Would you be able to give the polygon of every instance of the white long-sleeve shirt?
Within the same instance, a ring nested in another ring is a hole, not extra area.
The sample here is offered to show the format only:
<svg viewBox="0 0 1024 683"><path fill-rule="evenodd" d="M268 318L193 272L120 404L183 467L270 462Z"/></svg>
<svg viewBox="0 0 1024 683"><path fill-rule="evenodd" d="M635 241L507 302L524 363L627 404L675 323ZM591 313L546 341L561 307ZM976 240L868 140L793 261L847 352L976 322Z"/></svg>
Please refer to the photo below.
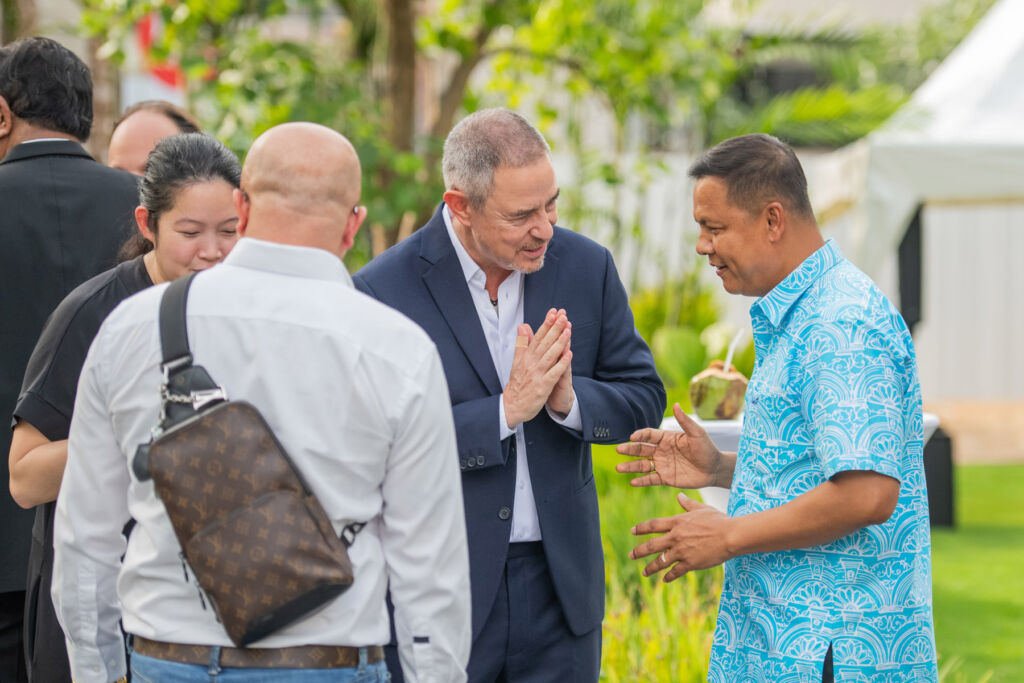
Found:
<svg viewBox="0 0 1024 683"><path fill-rule="evenodd" d="M349 550L355 573L354 585L324 609L256 643L254 647L283 647L314 644L358 646L381 645L390 638L384 594L390 580L401 659L407 681L464 681L471 640L468 554L454 430L445 376L436 349L426 334L408 319L355 290L341 260L323 250L279 245L247 238L240 241L224 263L196 278L188 298L188 334L194 357L234 400L249 400L262 413L338 529L353 521L369 521ZM130 472L131 459L158 420L161 355L157 322L162 285L128 299L105 320L82 370L70 433L69 453L55 518L53 599L66 634L73 676L78 683L108 683L126 674L118 618L127 632L160 641L223 646L233 645L211 609L203 607L192 578L186 582L172 525L150 482L140 483ZM126 548L121 528L130 516L138 520Z"/></svg>
<svg viewBox="0 0 1024 683"><path fill-rule="evenodd" d="M509 381L518 333L518 326L524 322L524 279L522 272L514 271L499 284L497 305L492 304L486 289L486 275L461 243L454 229L450 212L446 206L442 213L448 233L462 268L497 374L504 387ZM512 437L516 438L516 476L510 542L541 541L542 535L530 474L524 426L520 424L513 429L508 426L502 394L499 398L498 418L500 440ZM545 406L548 416L558 424L578 432L582 431L582 416L574 392L572 409L564 418Z"/></svg>

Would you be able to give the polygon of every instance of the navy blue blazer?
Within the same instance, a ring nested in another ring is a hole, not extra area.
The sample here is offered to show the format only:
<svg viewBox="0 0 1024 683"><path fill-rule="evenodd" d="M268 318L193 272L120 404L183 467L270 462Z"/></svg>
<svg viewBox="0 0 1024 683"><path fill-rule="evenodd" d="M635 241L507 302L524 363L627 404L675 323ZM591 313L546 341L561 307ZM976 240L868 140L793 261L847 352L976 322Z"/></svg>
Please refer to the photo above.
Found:
<svg viewBox="0 0 1024 683"><path fill-rule="evenodd" d="M599 626L604 615L604 570L597 499L589 443L619 443L639 428L659 426L667 399L649 348L635 328L627 297L608 250L589 239L556 226L541 270L524 277L524 320L536 331L550 308L564 308L573 326L571 339L573 383L582 419L582 434L556 424L544 409L524 426L531 476L545 553L557 594L571 631L579 636ZM471 570L473 636L475 640L492 606L501 577L509 544L516 469L515 437L499 440L499 395L503 392L465 278L439 209L429 222L412 236L381 254L353 276L357 288L408 316L428 333L441 355L452 403L462 477Z"/></svg>

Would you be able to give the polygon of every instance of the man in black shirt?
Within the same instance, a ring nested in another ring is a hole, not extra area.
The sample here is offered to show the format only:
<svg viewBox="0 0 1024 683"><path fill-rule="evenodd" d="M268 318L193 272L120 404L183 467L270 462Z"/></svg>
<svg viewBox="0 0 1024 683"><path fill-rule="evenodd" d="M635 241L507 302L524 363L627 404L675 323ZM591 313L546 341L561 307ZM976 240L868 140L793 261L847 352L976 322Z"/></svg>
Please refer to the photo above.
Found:
<svg viewBox="0 0 1024 683"><path fill-rule="evenodd" d="M114 265L117 249L130 234L133 209L137 203L136 179L130 174L107 168L93 160L81 145L90 135L92 120L92 86L89 70L73 53L48 38L28 38L0 48L0 233L5 241L0 272L0 413L10 417L18 395L25 367L47 316L70 291L87 279ZM26 681L21 649L22 625L33 514L19 509L4 486L0 498L0 565L0 681ZM42 670L46 662L29 662L34 680L51 681ZM0 453L10 452L10 432L0 429Z"/></svg>

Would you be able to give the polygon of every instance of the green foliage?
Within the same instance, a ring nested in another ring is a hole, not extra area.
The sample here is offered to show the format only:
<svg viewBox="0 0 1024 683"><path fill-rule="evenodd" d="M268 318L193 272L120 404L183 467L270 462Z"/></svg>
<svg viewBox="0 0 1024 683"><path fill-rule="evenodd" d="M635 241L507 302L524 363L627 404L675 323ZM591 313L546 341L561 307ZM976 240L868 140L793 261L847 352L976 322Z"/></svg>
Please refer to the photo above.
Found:
<svg viewBox="0 0 1024 683"><path fill-rule="evenodd" d="M714 136L719 140L754 131L769 132L796 146L822 145L836 147L864 136L883 122L906 101L907 96L902 89L889 85L877 85L850 92L839 84L824 88L806 88L778 96L750 109L721 106L722 116L717 119Z"/></svg>
<svg viewBox="0 0 1024 683"><path fill-rule="evenodd" d="M714 142L736 135L757 132L768 132L799 146L840 146L864 136L893 114L986 13L995 0L948 0L922 9L918 20L903 26L875 26L855 35L839 26L808 33L790 31L748 37L739 45L723 96L715 101L707 112L710 140ZM816 74L815 85L781 95L769 92L765 86L765 68L773 62L788 62L810 65Z"/></svg>
<svg viewBox="0 0 1024 683"><path fill-rule="evenodd" d="M664 326L654 334L651 347L655 357L658 371L667 386L680 387L687 386L690 379L706 367L707 352L698 332L691 327Z"/></svg>
<svg viewBox="0 0 1024 683"><path fill-rule="evenodd" d="M668 396L666 414L671 414L672 407L677 401L686 412L691 410L688 388L690 379L715 359L724 360L730 343L737 331L734 326L720 321L721 311L715 290L702 283L697 272L693 271L681 279L668 282L660 287L642 290L632 295L630 303L637 329L650 344L659 374L664 382ZM747 337L736 350L731 363L749 379L753 370L755 354L752 340Z"/></svg>
<svg viewBox="0 0 1024 683"><path fill-rule="evenodd" d="M697 272L692 272L680 279L667 282L659 287L642 290L634 293L630 301L636 327L642 336L649 341L653 339L655 332L663 326L678 327L689 327L699 332L718 320L720 316L720 310L715 291L701 282Z"/></svg>
<svg viewBox="0 0 1024 683"><path fill-rule="evenodd" d="M943 659L939 668L949 669L945 680L964 683L988 680L994 683L1024 681L1024 640L1021 636L1024 622L1024 574L1019 570L1024 564L1024 509L1019 502L1021 488L1024 484L1024 465L1019 465L962 466L955 469L956 527L932 529L934 609L937 647Z"/></svg>
<svg viewBox="0 0 1024 683"><path fill-rule="evenodd" d="M606 600L601 681L631 683L636 681L697 682L705 680L722 578L721 567L693 573L667 585L656 577L646 578L640 575L645 562L629 560L628 552L644 539L630 535L629 529L639 521L682 513L676 497L677 490L662 488L634 488L629 485L629 476L614 472L614 464L624 459L609 446L596 446L594 450L595 476L602 519L602 538L605 552Z"/></svg>

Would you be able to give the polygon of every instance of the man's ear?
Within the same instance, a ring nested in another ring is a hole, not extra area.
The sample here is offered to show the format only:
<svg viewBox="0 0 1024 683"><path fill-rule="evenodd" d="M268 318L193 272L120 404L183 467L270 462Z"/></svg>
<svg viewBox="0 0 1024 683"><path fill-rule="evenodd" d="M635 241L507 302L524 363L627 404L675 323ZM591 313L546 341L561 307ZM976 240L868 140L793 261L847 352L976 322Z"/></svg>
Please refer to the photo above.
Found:
<svg viewBox="0 0 1024 683"><path fill-rule="evenodd" d="M367 217L367 208L364 206L357 206L355 211L349 214L342 236L341 252L339 256L343 257L352 246L356 235L359 229Z"/></svg>
<svg viewBox="0 0 1024 683"><path fill-rule="evenodd" d="M471 221L470 212L471 208L469 200L465 193L456 189L446 190L443 196L443 200L454 218L463 225L470 225Z"/></svg>
<svg viewBox="0 0 1024 683"><path fill-rule="evenodd" d="M143 206L137 206L134 213L136 223L139 230L143 237L151 242L155 245L155 236L148 224L149 218L149 211Z"/></svg>
<svg viewBox="0 0 1024 683"><path fill-rule="evenodd" d="M767 229L769 241L773 243L778 242L782 237L785 231L786 223L785 209L780 202L776 201L770 203L765 207L763 215Z"/></svg>
<svg viewBox="0 0 1024 683"><path fill-rule="evenodd" d="M10 135L13 129L13 114L5 97L0 96L0 138L4 138Z"/></svg>
<svg viewBox="0 0 1024 683"><path fill-rule="evenodd" d="M244 237L248 222L249 213L251 205L247 194L239 188L235 188L232 192L232 198L234 207L239 218L236 228L239 236Z"/></svg>

